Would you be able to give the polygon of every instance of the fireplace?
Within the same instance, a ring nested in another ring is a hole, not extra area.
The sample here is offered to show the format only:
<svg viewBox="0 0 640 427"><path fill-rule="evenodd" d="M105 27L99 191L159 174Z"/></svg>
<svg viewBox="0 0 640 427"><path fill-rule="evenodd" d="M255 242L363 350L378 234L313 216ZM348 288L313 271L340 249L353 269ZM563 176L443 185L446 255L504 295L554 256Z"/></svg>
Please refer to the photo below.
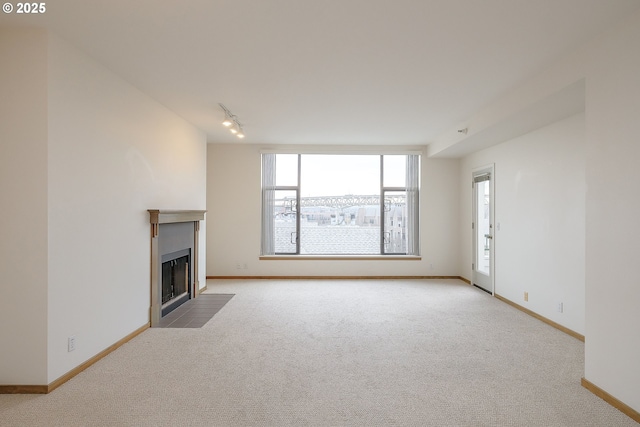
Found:
<svg viewBox="0 0 640 427"><path fill-rule="evenodd" d="M171 211L149 210L151 229L151 286L150 323L152 327L158 325L162 317L168 314L187 301L198 296L199 287L198 278L198 256L200 221L204 219L204 211Z"/></svg>

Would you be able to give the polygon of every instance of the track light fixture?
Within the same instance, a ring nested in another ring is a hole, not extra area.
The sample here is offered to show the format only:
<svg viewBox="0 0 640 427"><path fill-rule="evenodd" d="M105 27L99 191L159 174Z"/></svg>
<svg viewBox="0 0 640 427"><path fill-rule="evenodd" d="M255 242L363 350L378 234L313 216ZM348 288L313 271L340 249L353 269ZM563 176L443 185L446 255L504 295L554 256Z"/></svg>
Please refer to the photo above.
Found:
<svg viewBox="0 0 640 427"><path fill-rule="evenodd" d="M221 124L228 128L229 128L230 132L236 136L241 139L245 137L245 135L243 131L243 127L236 115L232 114L230 110L223 105L224 104L219 103L219 105L223 110L225 114L225 117Z"/></svg>

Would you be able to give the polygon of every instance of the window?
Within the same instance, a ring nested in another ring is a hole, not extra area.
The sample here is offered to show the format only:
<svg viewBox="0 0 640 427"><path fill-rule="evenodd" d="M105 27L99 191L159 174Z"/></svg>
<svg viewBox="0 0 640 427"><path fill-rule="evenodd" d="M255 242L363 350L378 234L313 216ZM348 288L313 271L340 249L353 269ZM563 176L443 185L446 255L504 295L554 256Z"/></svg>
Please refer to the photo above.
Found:
<svg viewBox="0 0 640 427"><path fill-rule="evenodd" d="M418 212L419 155L262 154L262 255L419 255Z"/></svg>

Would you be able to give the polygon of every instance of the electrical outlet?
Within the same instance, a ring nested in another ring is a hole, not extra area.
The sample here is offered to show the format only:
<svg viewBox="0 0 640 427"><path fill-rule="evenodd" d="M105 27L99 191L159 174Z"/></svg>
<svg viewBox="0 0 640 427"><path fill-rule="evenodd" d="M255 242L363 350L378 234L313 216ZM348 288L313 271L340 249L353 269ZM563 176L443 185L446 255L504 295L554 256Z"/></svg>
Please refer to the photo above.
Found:
<svg viewBox="0 0 640 427"><path fill-rule="evenodd" d="M529 292L524 292L524 301L527 302L529 298L528 293Z"/></svg>
<svg viewBox="0 0 640 427"><path fill-rule="evenodd" d="M236 269L239 270L242 268L241 264L239 263L236 264Z"/></svg>
<svg viewBox="0 0 640 427"><path fill-rule="evenodd" d="M557 305L557 312L562 313L563 313L563 302L558 302Z"/></svg>
<svg viewBox="0 0 640 427"><path fill-rule="evenodd" d="M243 269L246 270L248 269L248 267L247 263L244 263L243 265Z"/></svg>
<svg viewBox="0 0 640 427"><path fill-rule="evenodd" d="M75 350L76 348L76 337L74 336L70 336L68 339L68 352L71 352Z"/></svg>

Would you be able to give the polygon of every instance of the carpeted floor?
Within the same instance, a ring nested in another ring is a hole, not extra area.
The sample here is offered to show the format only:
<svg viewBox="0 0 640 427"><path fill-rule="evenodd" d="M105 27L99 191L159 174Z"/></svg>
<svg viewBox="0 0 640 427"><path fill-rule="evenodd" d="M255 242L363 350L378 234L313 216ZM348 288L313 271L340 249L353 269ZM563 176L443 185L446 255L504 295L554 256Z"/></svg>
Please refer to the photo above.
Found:
<svg viewBox="0 0 640 427"><path fill-rule="evenodd" d="M48 395L0 395L0 426L472 426L635 426L639 425L582 387L584 344L460 281L392 280L324 281L208 281L208 292L236 294L207 324L198 329L150 329Z"/></svg>

